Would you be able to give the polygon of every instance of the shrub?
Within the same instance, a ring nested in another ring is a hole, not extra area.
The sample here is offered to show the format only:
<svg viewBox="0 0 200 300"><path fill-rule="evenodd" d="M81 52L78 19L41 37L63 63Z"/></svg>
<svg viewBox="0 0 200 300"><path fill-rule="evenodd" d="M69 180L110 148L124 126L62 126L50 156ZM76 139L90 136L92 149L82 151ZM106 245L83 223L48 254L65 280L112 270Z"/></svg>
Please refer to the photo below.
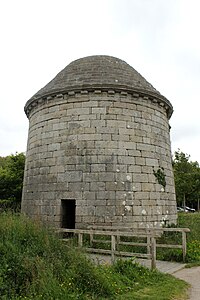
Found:
<svg viewBox="0 0 200 300"><path fill-rule="evenodd" d="M191 262L200 261L200 241L198 240L194 240L190 242L189 242L187 246L187 262Z"/></svg>

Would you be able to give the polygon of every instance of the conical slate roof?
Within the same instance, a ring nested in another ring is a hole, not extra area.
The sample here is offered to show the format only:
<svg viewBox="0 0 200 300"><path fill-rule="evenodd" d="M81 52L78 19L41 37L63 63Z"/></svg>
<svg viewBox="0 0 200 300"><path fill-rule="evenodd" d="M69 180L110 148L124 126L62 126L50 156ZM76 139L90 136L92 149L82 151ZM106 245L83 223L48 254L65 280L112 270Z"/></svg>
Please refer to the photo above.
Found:
<svg viewBox="0 0 200 300"><path fill-rule="evenodd" d="M132 67L123 60L111 56L99 55L81 58L72 62L68 65L60 72L45 86L41 89L27 102L26 107L36 99L43 98L52 95L73 91L90 90L99 89L104 90L113 89L117 91L137 92L154 97L159 98L167 104L172 109L170 102L163 96L142 76Z"/></svg>

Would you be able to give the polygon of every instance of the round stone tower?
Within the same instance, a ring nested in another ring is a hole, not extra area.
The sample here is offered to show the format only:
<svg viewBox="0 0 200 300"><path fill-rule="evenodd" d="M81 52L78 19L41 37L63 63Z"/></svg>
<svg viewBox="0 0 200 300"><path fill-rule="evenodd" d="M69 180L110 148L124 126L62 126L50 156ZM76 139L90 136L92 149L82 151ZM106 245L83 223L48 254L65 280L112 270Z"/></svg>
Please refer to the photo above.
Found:
<svg viewBox="0 0 200 300"><path fill-rule="evenodd" d="M100 225L111 225L139 227L158 227L165 224L176 223L176 203L171 158L171 151L168 120L171 116L173 109L171 103L163 96L134 69L125 62L117 58L108 56L91 56L79 59L71 63L65 68L50 82L32 97L25 105L25 111L30 123L27 149L22 204L22 212L27 214L31 217L50 223L58 227L83 228L93 224Z"/></svg>

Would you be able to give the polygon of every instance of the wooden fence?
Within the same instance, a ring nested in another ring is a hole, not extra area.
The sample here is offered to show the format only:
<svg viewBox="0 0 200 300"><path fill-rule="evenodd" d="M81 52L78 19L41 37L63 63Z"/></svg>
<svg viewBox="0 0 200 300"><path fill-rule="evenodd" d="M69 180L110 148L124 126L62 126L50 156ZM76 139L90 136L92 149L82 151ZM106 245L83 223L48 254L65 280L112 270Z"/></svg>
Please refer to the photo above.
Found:
<svg viewBox="0 0 200 300"><path fill-rule="evenodd" d="M164 232L180 232L182 235L182 243L181 245L175 244L158 244L157 242L156 247L159 248L167 248L182 249L183 261L184 263L185 261L187 249L187 241L186 234L190 232L190 229L186 228L160 228L162 229L157 229L159 230L163 233Z"/></svg>
<svg viewBox="0 0 200 300"><path fill-rule="evenodd" d="M156 228L152 229L142 228L135 229L127 227L120 228L116 226L91 226L87 229L71 229L61 228L57 231L60 233L74 234L78 235L78 246L83 247L86 251L91 253L106 254L111 254L111 261L114 262L115 256L130 257L146 258L151 260L151 268L154 269L156 268L156 248L171 248L182 249L183 257L183 261L185 261L186 253L186 233L190 231L188 228L162 228L158 229ZM156 243L156 239L160 237L165 232L182 232L182 244L160 244ZM119 245L146 247L147 250L146 253L137 253L129 251L119 251ZM96 243L103 243L110 244L110 249L95 248L91 247ZM142 241L125 241L125 238L139 238L146 239L146 242ZM89 245L85 246L83 242L83 236L87 235L89 240ZM96 238L96 236L105 237L110 237L110 240L106 239L104 240Z"/></svg>

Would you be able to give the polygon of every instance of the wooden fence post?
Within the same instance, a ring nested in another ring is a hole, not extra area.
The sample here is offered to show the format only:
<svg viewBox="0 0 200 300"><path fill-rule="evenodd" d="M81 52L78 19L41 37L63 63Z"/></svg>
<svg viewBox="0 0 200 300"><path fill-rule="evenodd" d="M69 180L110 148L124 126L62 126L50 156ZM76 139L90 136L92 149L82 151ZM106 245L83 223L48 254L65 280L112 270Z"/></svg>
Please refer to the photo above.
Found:
<svg viewBox="0 0 200 300"><path fill-rule="evenodd" d="M78 246L81 247L83 246L83 234L82 233L78 233Z"/></svg>
<svg viewBox="0 0 200 300"><path fill-rule="evenodd" d="M112 235L111 238L111 261L113 264L115 260L115 256L116 244L116 240L114 235Z"/></svg>
<svg viewBox="0 0 200 300"><path fill-rule="evenodd" d="M182 246L183 258L183 262L185 262L186 254L186 246L187 248L186 243L186 232L184 231L182 231Z"/></svg>
<svg viewBox="0 0 200 300"><path fill-rule="evenodd" d="M156 240L154 236L151 236L151 269L155 269L156 267Z"/></svg>
<svg viewBox="0 0 200 300"><path fill-rule="evenodd" d="M151 248L151 240L150 236L147 236L147 254L150 254Z"/></svg>

